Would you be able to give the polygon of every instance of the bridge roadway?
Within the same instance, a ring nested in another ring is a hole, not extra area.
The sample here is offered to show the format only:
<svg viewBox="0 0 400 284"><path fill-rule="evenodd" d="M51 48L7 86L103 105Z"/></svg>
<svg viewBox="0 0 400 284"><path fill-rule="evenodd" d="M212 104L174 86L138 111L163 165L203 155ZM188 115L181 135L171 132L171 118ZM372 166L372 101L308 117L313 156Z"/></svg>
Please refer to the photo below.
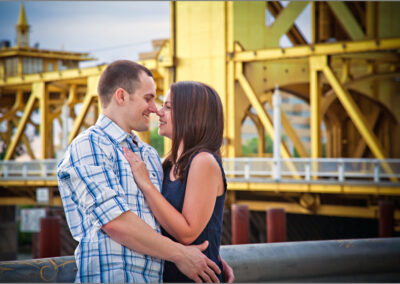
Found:
<svg viewBox="0 0 400 284"><path fill-rule="evenodd" d="M309 158L295 158L274 160L273 158L240 158L224 158L223 160L228 182L228 203L247 204L251 210L263 211L270 207L283 207L287 212L294 213L373 218L377 218L379 209L376 202L382 199L400 201L400 159L364 159L342 158L338 159L326 158L313 159ZM62 205L58 194L56 172L58 160L54 159L21 162L17 161L0 161L0 205L36 204L34 192L36 188L46 187L51 189L49 205ZM400 211L395 209L395 219L400 220ZM386 173L383 165L389 165L392 170ZM327 198L336 201L326 203ZM349 199L354 201L349 206ZM282 202L279 197L287 202ZM344 205L343 199L347 200Z"/></svg>

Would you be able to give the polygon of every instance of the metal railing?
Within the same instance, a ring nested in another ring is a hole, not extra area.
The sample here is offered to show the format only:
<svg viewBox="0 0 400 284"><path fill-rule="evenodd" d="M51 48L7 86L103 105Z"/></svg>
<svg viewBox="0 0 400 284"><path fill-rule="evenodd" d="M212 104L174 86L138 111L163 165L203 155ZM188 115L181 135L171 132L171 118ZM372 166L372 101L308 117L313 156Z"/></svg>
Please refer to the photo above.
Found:
<svg viewBox="0 0 400 284"><path fill-rule="evenodd" d="M43 159L45 160L19 161L0 161L0 180L56 180L57 176L57 166L59 161L55 159Z"/></svg>
<svg viewBox="0 0 400 284"><path fill-rule="evenodd" d="M276 160L272 158L223 158L223 165L228 181L262 182L275 181L318 182L331 182L335 183L356 181L357 182L367 182L380 183L385 182L394 183L393 180L400 180L400 159L389 159L381 160L377 159L329 158L320 158L316 159L306 158L293 158ZM48 160L18 161L0 161L0 180L56 180L56 175L58 159L46 159ZM384 169L383 164L388 164L392 171L388 173Z"/></svg>
<svg viewBox="0 0 400 284"><path fill-rule="evenodd" d="M227 178L232 181L249 181L253 182L270 180L273 181L288 181L292 180L298 182L300 181L309 182L321 181L326 182L348 182L352 181L369 182L389 182L400 179L400 159L387 159L383 160L375 159L331 158L320 158L316 159L306 158L293 158L276 160L272 158L224 158L223 163ZM388 164L393 171L388 174L384 169L383 164Z"/></svg>

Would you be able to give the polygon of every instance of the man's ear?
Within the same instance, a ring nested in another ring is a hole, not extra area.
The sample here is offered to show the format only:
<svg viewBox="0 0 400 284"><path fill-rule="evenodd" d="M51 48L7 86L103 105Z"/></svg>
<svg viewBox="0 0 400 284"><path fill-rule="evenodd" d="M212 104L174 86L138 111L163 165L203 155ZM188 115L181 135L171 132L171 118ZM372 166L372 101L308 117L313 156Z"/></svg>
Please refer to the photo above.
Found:
<svg viewBox="0 0 400 284"><path fill-rule="evenodd" d="M124 89L120 88L119 88L115 91L114 96L118 105L123 105L126 99L126 93Z"/></svg>

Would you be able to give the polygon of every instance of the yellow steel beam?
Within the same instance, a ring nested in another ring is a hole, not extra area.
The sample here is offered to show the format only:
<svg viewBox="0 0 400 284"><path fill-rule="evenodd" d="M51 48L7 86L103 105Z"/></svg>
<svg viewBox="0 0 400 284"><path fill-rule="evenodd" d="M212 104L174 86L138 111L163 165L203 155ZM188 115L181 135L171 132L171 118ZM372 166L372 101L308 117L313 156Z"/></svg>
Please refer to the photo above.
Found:
<svg viewBox="0 0 400 284"><path fill-rule="evenodd" d="M235 76L235 64L232 60L228 60L226 64L226 96L224 105L225 109L225 115L226 117L225 121L226 125L225 136L227 138L225 142L226 152L226 157L230 157L232 158L240 156L241 150L241 142L238 138L241 134L240 126L241 128L240 118L238 117L236 109L238 104L236 98L237 92L235 89L236 85ZM233 2L226 2L227 16L227 22L228 20L227 29L228 29L227 34L227 51L231 54L242 49L238 44L233 44Z"/></svg>
<svg viewBox="0 0 400 284"><path fill-rule="evenodd" d="M11 109L2 116L0 118L0 122L4 121L2 120L7 120L13 117L17 111L22 110L24 106L23 97L23 92L22 90L18 90L16 94L15 100L14 104Z"/></svg>
<svg viewBox="0 0 400 284"><path fill-rule="evenodd" d="M107 65L99 66L81 69L71 69L60 71L56 71L40 73L27 75L23 75L22 77L11 77L3 78L3 80L0 79L0 87L17 86L29 84L40 81L47 82L51 81L64 80L69 80L79 78L84 78L86 77L100 75Z"/></svg>
<svg viewBox="0 0 400 284"><path fill-rule="evenodd" d="M370 183L361 184L321 183L317 182L313 183L279 182L272 182L274 181L257 183L249 182L238 182L228 181L228 190L235 191L246 191L277 192L290 192L299 193L306 192L310 193L339 194L351 195L355 194L366 195L377 195L400 196L400 186L397 182L395 185L386 185Z"/></svg>
<svg viewBox="0 0 400 284"><path fill-rule="evenodd" d="M364 152L366 147L366 143L364 139L361 137L356 149L354 153L354 157L357 158L361 158ZM378 119L380 111L379 107L375 107L369 117L368 121L370 122L371 128L373 130Z"/></svg>
<svg viewBox="0 0 400 284"><path fill-rule="evenodd" d="M322 156L321 135L321 123L322 119L321 104L322 95L321 94L322 85L320 75L318 70L322 60L326 60L326 57L313 57L315 56L309 58L310 72L310 103L311 125L311 158L319 158Z"/></svg>
<svg viewBox="0 0 400 284"><path fill-rule="evenodd" d="M41 143L41 147L42 159L51 158L48 154L51 144L49 140L54 138L51 136L49 136L50 132L50 128L52 128L52 123L49 118L49 109L48 105L49 95L44 82L38 83L37 89L36 94L39 99L40 121L41 122L39 127L40 133Z"/></svg>
<svg viewBox="0 0 400 284"><path fill-rule="evenodd" d="M266 33L268 38L270 38L270 46L278 46L280 38L285 34L289 32L297 18L308 4L308 2L304 1L293 1L288 4L279 14L276 18L274 23L270 27L266 27Z"/></svg>
<svg viewBox="0 0 400 284"><path fill-rule="evenodd" d="M262 123L273 141L275 141L274 130L271 121L262 104L242 72L241 63L237 63L236 70L236 78L239 82L242 88L250 102L252 106L256 111ZM284 141L282 139L280 148L281 154L283 158L290 158L291 156ZM293 163L287 162L286 164L292 172L297 172L297 170ZM294 178L299 179L300 177L295 174Z"/></svg>
<svg viewBox="0 0 400 284"><path fill-rule="evenodd" d="M298 45L307 44L307 42L297 27L295 23L293 25L287 33L287 35L290 40L294 46ZM279 15L284 8L280 3L279 1L268 1L266 7L267 5L267 8L270 12L276 19L278 15Z"/></svg>
<svg viewBox="0 0 400 284"><path fill-rule="evenodd" d="M67 102L66 102L68 106L72 106L78 103L77 92L76 84L71 84L69 88L68 97Z"/></svg>
<svg viewBox="0 0 400 284"><path fill-rule="evenodd" d="M13 155L23 133L25 129L26 124L33 110L35 103L38 98L38 94L39 94L41 89L44 84L43 82L37 82L39 83L34 83L32 86L32 90L31 94L27 103L20 121L17 128L16 133L13 138L10 145L7 149L6 156L5 154L4 160L9 160Z"/></svg>
<svg viewBox="0 0 400 284"><path fill-rule="evenodd" d="M83 123L89 109L93 101L93 100L98 98L97 91L97 86L99 78L99 76L90 76L92 77L88 77L87 88L87 92L84 99L82 108L79 114L75 120L71 131L68 138L68 144L71 143L78 133Z"/></svg>
<svg viewBox="0 0 400 284"><path fill-rule="evenodd" d="M394 78L400 76L400 72L384 72L386 73L369 74L358 78L352 81L349 81L343 84L342 83L343 88L349 89L357 85L363 84L367 84L369 80L370 81L374 81L383 80L389 78ZM324 94L324 99L322 105L322 114L325 114L326 112L329 108L336 98L336 96L335 91L332 89L330 90ZM387 106L390 110L390 106L386 105L386 108ZM393 115L396 116L395 112ZM375 98L370 98L373 99Z"/></svg>
<svg viewBox="0 0 400 284"><path fill-rule="evenodd" d="M379 208L376 206L363 207L357 206L326 205L320 205L316 211L310 211L296 203L277 202L259 201L236 200L235 203L239 204L248 205L250 210L257 211L265 211L271 208L283 208L287 213L300 214L315 214L329 216L347 217L360 218L379 218ZM400 220L400 210L396 209L394 213L394 217L396 220Z"/></svg>
<svg viewBox="0 0 400 284"><path fill-rule="evenodd" d="M337 20L339 21L344 29L348 34L350 36L351 40L361 40L365 37L364 33L357 20L351 12L349 8L344 2L340 1L327 1L326 3L328 4L335 15Z"/></svg>
<svg viewBox="0 0 400 284"><path fill-rule="evenodd" d="M274 131L272 123L270 117L269 117L254 91L247 80L241 72L236 72L236 78L239 82L244 91L252 106L256 111L263 125L273 141L275 140L274 135ZM290 158L291 156L284 141L282 141L281 148L281 153L283 158Z"/></svg>
<svg viewBox="0 0 400 284"><path fill-rule="evenodd" d="M379 141L373 132L368 122L363 115L350 94L347 90L342 87L339 81L336 76L328 65L326 64L322 70L325 76L332 87L335 91L344 108L353 122L356 127L377 159L385 159L386 157L384 150ZM386 172L390 174L394 174L392 170L388 164L383 162L382 165ZM395 177L390 179L394 181L398 181Z"/></svg>
<svg viewBox="0 0 400 284"><path fill-rule="evenodd" d="M253 122L257 130L258 138L258 156L262 157L264 152L265 152L265 130L258 116L254 114L249 110L247 113L247 115Z"/></svg>
<svg viewBox="0 0 400 284"><path fill-rule="evenodd" d="M6 51L2 51L0 58L1 57L10 57L14 56L25 57L37 57L54 59L55 58L64 60L83 61L95 60L97 58L82 57L82 55L64 54L55 53L51 52L51 53L26 51L20 50L10 50Z"/></svg>
<svg viewBox="0 0 400 284"><path fill-rule="evenodd" d="M24 197L0 197L0 205L42 205L44 204L39 204L34 198ZM51 202L45 205L59 206L62 206L62 202L60 197L53 197Z"/></svg>
<svg viewBox="0 0 400 284"><path fill-rule="evenodd" d="M400 48L400 38L385 38L387 39L371 40L366 40L350 42L324 43L312 45L292 47L290 48L276 48L253 50L248 50L234 53L233 60L237 62L251 62L258 61L279 60L293 58L299 58L320 55L336 55L354 53L390 50L395 50Z"/></svg>
<svg viewBox="0 0 400 284"><path fill-rule="evenodd" d="M21 138L23 143L24 143L27 150L28 154L31 158L31 159L35 160L36 158L33 151L32 150L31 146L30 145L31 143L27 137L25 133L24 132Z"/></svg>

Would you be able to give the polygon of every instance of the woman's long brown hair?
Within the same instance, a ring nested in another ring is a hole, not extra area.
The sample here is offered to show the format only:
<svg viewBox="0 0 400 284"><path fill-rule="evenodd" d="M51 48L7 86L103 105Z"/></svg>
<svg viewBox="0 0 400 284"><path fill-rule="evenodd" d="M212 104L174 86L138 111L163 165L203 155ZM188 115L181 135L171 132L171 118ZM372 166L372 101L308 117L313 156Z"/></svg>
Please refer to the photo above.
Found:
<svg viewBox="0 0 400 284"><path fill-rule="evenodd" d="M204 83L189 81L182 81L171 85L170 90L171 95L173 134L172 135L172 148L170 153L164 161L164 167L169 163L175 164L174 174L177 179L183 179L189 163L194 154L201 151L205 151L213 153L221 158L220 148L223 142L223 135L224 121L222 104L218 94L214 89ZM183 143L183 151L178 160L178 150L181 140Z"/></svg>

